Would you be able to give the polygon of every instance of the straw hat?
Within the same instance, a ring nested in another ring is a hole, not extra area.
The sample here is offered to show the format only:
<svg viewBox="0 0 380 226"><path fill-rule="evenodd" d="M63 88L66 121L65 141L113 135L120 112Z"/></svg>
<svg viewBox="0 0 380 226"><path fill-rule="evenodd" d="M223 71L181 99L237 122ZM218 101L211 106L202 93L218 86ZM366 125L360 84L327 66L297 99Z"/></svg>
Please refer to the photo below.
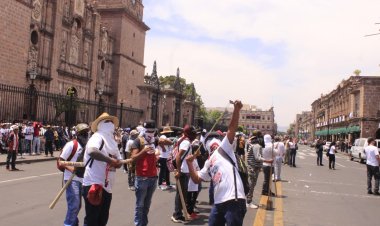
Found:
<svg viewBox="0 0 380 226"><path fill-rule="evenodd" d="M91 130L92 132L96 132L97 131L97 127L100 121L105 120L111 120L115 126L116 127L118 126L119 122L118 118L114 116L112 116L105 112L105 113L102 114L96 119L91 123Z"/></svg>
<svg viewBox="0 0 380 226"><path fill-rule="evenodd" d="M173 132L169 126L165 126L167 127L164 127L162 132L161 133L161 134L172 133Z"/></svg>

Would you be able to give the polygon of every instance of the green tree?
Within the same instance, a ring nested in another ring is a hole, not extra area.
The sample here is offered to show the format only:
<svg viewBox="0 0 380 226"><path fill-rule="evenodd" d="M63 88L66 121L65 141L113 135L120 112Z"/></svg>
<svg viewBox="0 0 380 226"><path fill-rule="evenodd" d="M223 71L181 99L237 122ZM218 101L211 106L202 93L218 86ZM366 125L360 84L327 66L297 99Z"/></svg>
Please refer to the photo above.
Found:
<svg viewBox="0 0 380 226"><path fill-rule="evenodd" d="M361 72L361 70L357 69L353 72L355 75L356 76L360 76Z"/></svg>

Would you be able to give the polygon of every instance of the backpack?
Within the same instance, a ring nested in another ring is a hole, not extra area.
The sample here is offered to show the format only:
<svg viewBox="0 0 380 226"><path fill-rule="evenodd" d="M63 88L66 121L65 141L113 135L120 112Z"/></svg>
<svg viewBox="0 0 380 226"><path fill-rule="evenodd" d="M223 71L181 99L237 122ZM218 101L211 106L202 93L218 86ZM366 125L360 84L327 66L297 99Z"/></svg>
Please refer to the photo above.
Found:
<svg viewBox="0 0 380 226"><path fill-rule="evenodd" d="M175 146L172 151L169 155L169 156L166 161L167 167L169 171L169 172L173 172L177 169L176 162L176 156L179 152L179 147L183 140L188 140L188 138L186 138L179 140L175 145ZM183 156L182 158L181 156L181 162L182 162L188 153L191 148L190 146L189 148Z"/></svg>
<svg viewBox="0 0 380 226"><path fill-rule="evenodd" d="M235 153L235 155L237 162L237 167L235 164L235 163L231 158L223 149L219 148L218 150L220 154L232 164L233 168L235 168L236 167L238 171L240 177L243 185L245 195L247 195L249 191L249 190L248 171L245 163L241 157ZM236 178L234 177L235 188L236 188L237 184L236 182ZM235 195L237 199L237 193L236 189L235 190ZM235 176L235 169L234 171L233 170Z"/></svg>
<svg viewBox="0 0 380 226"><path fill-rule="evenodd" d="M78 147L78 142L75 138L73 141L73 147L72 151L70 155L66 161L70 161L72 159L76 152ZM58 157L56 161L57 169L61 171L62 172L66 171L65 170L65 167L60 165L59 162L60 157L59 157ZM61 151L59 156L62 154L62 151Z"/></svg>

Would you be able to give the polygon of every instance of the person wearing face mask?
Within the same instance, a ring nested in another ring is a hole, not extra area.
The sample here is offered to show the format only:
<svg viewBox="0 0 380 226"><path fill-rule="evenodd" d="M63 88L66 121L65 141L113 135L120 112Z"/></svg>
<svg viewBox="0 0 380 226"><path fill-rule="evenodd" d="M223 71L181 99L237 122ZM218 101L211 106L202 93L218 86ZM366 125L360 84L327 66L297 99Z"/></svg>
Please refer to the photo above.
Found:
<svg viewBox="0 0 380 226"><path fill-rule="evenodd" d="M136 163L135 176L135 190L136 202L134 222L136 226L144 226L148 224L148 215L151 203L152 198L157 186L157 170L156 166L157 160L155 153L155 136L154 136L156 129L154 121L148 121L144 123L144 129L140 132L140 136L136 138L131 146L131 157L132 161Z"/></svg>
<svg viewBox="0 0 380 226"><path fill-rule="evenodd" d="M76 175L66 190L67 211L64 223L65 226L74 225L79 225L78 214L81 208L81 194L82 188L83 172L75 171L76 169L72 166L65 166L59 165L64 168L64 184L68 181L72 174L75 173ZM60 161L65 161L78 162L82 161L85 147L88 141L88 133L90 128L86 123L81 123L76 126L76 128L78 135L76 139L66 143L59 158Z"/></svg>
<svg viewBox="0 0 380 226"><path fill-rule="evenodd" d="M83 181L83 196L85 203L85 208L86 212L84 220L84 226L103 226L107 224L109 216L109 210L111 205L112 195L112 187L114 186L116 169L121 167L121 158L117 143L114 138L114 131L119 122L117 117L109 115L108 113L104 113L91 123L91 129L94 134L92 135L87 144L83 161L86 165Z"/></svg>

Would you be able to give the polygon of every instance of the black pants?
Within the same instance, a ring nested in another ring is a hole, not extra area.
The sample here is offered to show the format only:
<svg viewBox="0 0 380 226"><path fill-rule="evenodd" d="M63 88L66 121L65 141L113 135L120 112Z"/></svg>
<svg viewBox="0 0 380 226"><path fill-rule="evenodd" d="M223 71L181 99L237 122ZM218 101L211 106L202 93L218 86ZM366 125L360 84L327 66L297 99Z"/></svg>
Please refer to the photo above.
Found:
<svg viewBox="0 0 380 226"><path fill-rule="evenodd" d="M372 191L372 177L374 177L375 181L374 191L375 193L379 192L379 185L380 177L379 166L375 166L367 165L367 189L368 191Z"/></svg>
<svg viewBox="0 0 380 226"><path fill-rule="evenodd" d="M272 191L269 191L269 185L271 177L271 166L263 166L262 170L263 168L264 179L262 191L262 194L266 195L270 193ZM272 172L273 174L273 170L272 168Z"/></svg>
<svg viewBox="0 0 380 226"><path fill-rule="evenodd" d="M289 165L294 167L296 166L295 163L296 153L297 153L296 149L292 149L291 148L290 153Z"/></svg>
<svg viewBox="0 0 380 226"><path fill-rule="evenodd" d="M84 226L103 226L107 225L108 220L109 216L109 210L111 205L112 197L112 193L109 193L103 189L102 197L102 201L100 205L96 206L90 204L87 198L87 195L89 190L91 186L83 186L83 192L82 192L85 203L85 209Z"/></svg>
<svg viewBox="0 0 380 226"><path fill-rule="evenodd" d="M6 168L9 169L9 164L11 164L11 168L14 169L15 169L15 163L17 155L16 151L10 151L12 150L8 151L7 155L6 164Z"/></svg>
<svg viewBox="0 0 380 226"><path fill-rule="evenodd" d="M170 185L170 173L167 167L166 160L168 159L164 158L160 158L159 161L160 169L158 181L158 185L162 185L162 182L165 181L167 186Z"/></svg>
<svg viewBox="0 0 380 226"><path fill-rule="evenodd" d="M322 165L323 153L323 151L317 151L317 165Z"/></svg>
<svg viewBox="0 0 380 226"><path fill-rule="evenodd" d="M53 155L53 141L49 141L47 140L45 144L45 155L49 155L47 154L50 153L52 157Z"/></svg>
<svg viewBox="0 0 380 226"><path fill-rule="evenodd" d="M329 168L331 169L335 169L335 154L329 154Z"/></svg>

